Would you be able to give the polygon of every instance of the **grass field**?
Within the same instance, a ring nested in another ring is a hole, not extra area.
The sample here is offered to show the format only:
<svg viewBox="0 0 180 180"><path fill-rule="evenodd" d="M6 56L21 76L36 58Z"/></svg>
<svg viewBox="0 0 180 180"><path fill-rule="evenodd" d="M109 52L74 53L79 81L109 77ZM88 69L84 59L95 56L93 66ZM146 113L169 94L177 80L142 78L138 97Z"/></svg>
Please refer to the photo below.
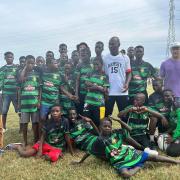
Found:
<svg viewBox="0 0 180 180"><path fill-rule="evenodd" d="M83 164L79 166L75 166L70 164L72 160L77 160L81 158L83 154L82 152L77 152L76 157L72 157L69 153L65 153L64 158L58 161L57 165L51 165L50 163L46 162L42 159L28 158L29 159L20 158L17 153L13 152L5 152L5 154L0 157L0 179L4 180L5 179L9 180L20 179L24 180L28 179L41 180L48 179L74 180L108 180L113 179L111 180L121 179L113 168L110 167L108 163L100 160L93 157L88 158ZM160 180L176 180L180 179L180 166L158 163L157 164L153 163L146 163L145 167L134 177L131 179L143 179L147 180L151 179ZM4 134L5 138L4 141L5 145L12 142L22 142L22 135L18 134L18 117L13 111L12 107L11 107L8 118L7 122L8 131ZM113 114L114 116L118 113L116 107ZM32 135L30 131L29 135L29 139L32 139ZM118 126L115 123L114 126Z"/></svg>

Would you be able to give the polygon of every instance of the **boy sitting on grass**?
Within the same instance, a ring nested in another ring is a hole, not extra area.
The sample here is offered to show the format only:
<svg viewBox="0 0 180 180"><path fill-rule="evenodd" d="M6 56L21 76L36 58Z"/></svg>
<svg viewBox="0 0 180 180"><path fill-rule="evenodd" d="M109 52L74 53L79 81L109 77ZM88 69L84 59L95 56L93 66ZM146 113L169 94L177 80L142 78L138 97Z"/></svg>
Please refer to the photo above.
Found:
<svg viewBox="0 0 180 180"><path fill-rule="evenodd" d="M132 131L130 133L131 137L134 139L143 146L146 147L150 147L151 149L150 142L150 141L147 135L147 130L150 118L153 116L154 116L161 119L162 123L166 125L167 122L163 115L162 115L159 113L146 106L144 106L146 96L142 93L138 93L134 98L134 104L127 107L123 111L119 112L119 115L118 115L120 118L125 117L128 119L128 124L132 129Z"/></svg>
<svg viewBox="0 0 180 180"><path fill-rule="evenodd" d="M13 149L17 150L21 157L30 157L36 155L34 156L40 157L45 156L45 159L50 161L52 162L56 162L59 158L63 156L62 151L64 151L67 143L69 148L72 155L73 155L73 152L69 136L69 125L68 120L61 116L61 107L58 105L53 105L51 109L51 119L45 123L42 129L42 134L40 140L40 141L33 145L30 149L24 150L22 146L14 144L10 145L12 149Z"/></svg>
<svg viewBox="0 0 180 180"><path fill-rule="evenodd" d="M94 140L97 138L93 135L95 134L96 136L99 132L98 128L96 126L90 118L79 115L80 117L79 119L75 108L73 108L69 110L69 114L70 130L70 136L76 147L82 150L86 150L89 143L90 142L93 140Z"/></svg>
<svg viewBox="0 0 180 180"><path fill-rule="evenodd" d="M171 90L167 89L162 91L162 100L158 102L153 105L153 109L154 109L157 111L167 119L167 124L164 125L158 118L154 117L153 118L149 125L150 129L150 139L152 143L154 140L154 134L156 130L156 127L158 127L158 132L159 134L168 133L172 133L175 128L176 128L177 118L176 110L177 108L175 104L173 93Z"/></svg>
<svg viewBox="0 0 180 180"><path fill-rule="evenodd" d="M180 104L176 104L176 108L173 113L172 111L170 115L171 121L173 123L170 123L171 128L170 129L168 133L169 137L167 138L167 142L169 145L166 150L167 155L171 156L176 157L180 156ZM175 129L174 127L174 122L176 125Z"/></svg>
<svg viewBox="0 0 180 180"><path fill-rule="evenodd" d="M134 175L140 170L144 163L146 161L163 162L176 164L180 164L180 161L171 159L167 157L163 156L155 155L150 154L144 151L140 151L143 148L139 144L130 137L129 137L127 133L124 129L120 129L112 130L112 121L106 119L100 123L100 134L96 141L91 144L91 146L89 146L88 153L86 153L80 161L73 162L73 164L82 163L86 158L90 156L90 154L97 156L105 160L109 161L112 166L117 170L120 175L126 178L128 178ZM133 145L132 146L124 145L123 146L123 142L125 142L131 145ZM140 150L137 150L131 146L137 147L135 148L140 149Z"/></svg>
<svg viewBox="0 0 180 180"><path fill-rule="evenodd" d="M174 108L174 99L173 92L170 90L167 89L162 91L162 99L159 101L153 104L150 104L150 106L166 118L168 121L169 123L169 118L170 118L169 116L171 112ZM151 125L153 131L155 132L156 128L157 125L158 127L158 129L159 133L163 133L167 131L168 130L168 126L166 126L164 127L162 123L156 118L154 118Z"/></svg>

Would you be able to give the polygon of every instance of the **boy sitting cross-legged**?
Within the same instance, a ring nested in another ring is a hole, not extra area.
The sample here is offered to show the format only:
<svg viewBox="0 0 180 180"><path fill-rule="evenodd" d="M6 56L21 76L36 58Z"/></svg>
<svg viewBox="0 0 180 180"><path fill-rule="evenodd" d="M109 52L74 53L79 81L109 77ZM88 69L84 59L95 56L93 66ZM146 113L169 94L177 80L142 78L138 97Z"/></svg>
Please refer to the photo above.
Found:
<svg viewBox="0 0 180 180"><path fill-rule="evenodd" d="M35 155L39 157L45 156L46 160L48 160L52 162L56 162L63 154L61 152L65 150L66 144L67 144L70 150L71 154L73 154L73 152L69 136L69 125L68 120L61 116L61 107L58 105L53 105L51 109L51 119L47 121L44 125L42 129L42 134L40 140L40 141L33 145L30 149L24 150L22 146L14 144L10 145L14 147L11 148L17 150L21 157L30 157Z"/></svg>

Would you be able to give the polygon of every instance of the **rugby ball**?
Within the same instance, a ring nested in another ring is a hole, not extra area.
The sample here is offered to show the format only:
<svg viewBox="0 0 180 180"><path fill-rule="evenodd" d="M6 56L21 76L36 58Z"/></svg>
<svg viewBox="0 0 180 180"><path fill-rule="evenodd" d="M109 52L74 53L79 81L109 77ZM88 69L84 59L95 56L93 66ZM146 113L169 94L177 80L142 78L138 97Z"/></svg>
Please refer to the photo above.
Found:
<svg viewBox="0 0 180 180"><path fill-rule="evenodd" d="M166 150L169 145L169 144L166 143L166 140L168 136L169 135L165 133L160 135L159 136L157 141L159 149L163 151L167 151Z"/></svg>

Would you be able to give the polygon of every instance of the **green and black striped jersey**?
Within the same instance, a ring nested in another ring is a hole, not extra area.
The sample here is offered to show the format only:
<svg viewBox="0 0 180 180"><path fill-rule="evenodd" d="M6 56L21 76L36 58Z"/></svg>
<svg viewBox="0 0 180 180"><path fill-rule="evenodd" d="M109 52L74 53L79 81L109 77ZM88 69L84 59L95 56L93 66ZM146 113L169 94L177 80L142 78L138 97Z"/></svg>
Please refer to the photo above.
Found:
<svg viewBox="0 0 180 180"><path fill-rule="evenodd" d="M87 77L89 73L91 73L93 71L92 67L90 63L79 63L76 68L76 75L79 75L80 76L79 89L79 93L82 94L86 95L87 93L87 89L85 83Z"/></svg>
<svg viewBox="0 0 180 180"><path fill-rule="evenodd" d="M60 83L63 88L68 92L69 92L69 93L74 95L75 93L75 79L73 75L71 73L69 76L65 77L65 75L61 75L60 80L61 82ZM75 106L73 101L66 95L62 92L60 92L60 104L62 107L62 111L64 115L67 115L68 114L68 110L73 107Z"/></svg>
<svg viewBox="0 0 180 180"><path fill-rule="evenodd" d="M57 122L52 118L46 122L42 128L42 132L43 130L46 134L45 135L45 141L49 144L54 147L60 148L64 151L67 146L66 140L65 137L66 134L69 134L69 123L67 118L61 117L61 119Z"/></svg>
<svg viewBox="0 0 180 180"><path fill-rule="evenodd" d="M166 105L163 100L162 100L158 102L152 106L150 106L161 114L168 119L169 119L169 115L171 111L171 106Z"/></svg>
<svg viewBox="0 0 180 180"><path fill-rule="evenodd" d="M46 66L42 71L41 76L42 83L42 87L41 104L42 104L50 106L54 105L59 103L59 99L60 83L60 76L59 71L55 72L50 71Z"/></svg>
<svg viewBox="0 0 180 180"><path fill-rule="evenodd" d="M149 112L144 112L140 113L134 112L129 112L127 115L128 120L128 124L132 129L132 131L130 133L131 136L143 135L147 133L148 123L149 123L149 119L151 115ZM130 106L126 107L125 110L129 109L133 107L131 104ZM149 109L155 111L149 107L145 106Z"/></svg>
<svg viewBox="0 0 180 180"><path fill-rule="evenodd" d="M76 145L79 149L84 150L86 151L91 145L95 140L98 137L94 136L94 134L95 133L93 128L90 124L85 122L81 120L77 120L73 125L70 130L70 137L75 140L74 141Z"/></svg>
<svg viewBox="0 0 180 180"><path fill-rule="evenodd" d="M147 87L147 79L151 77L155 77L156 76L156 72L152 65L147 62L143 61L142 62L141 64L137 64L135 60L131 65L132 73L132 78L129 85L129 96L132 97L133 97L138 93L146 91Z"/></svg>
<svg viewBox="0 0 180 180"><path fill-rule="evenodd" d="M85 103L88 104L96 106L105 106L105 94L103 92L96 90L88 90L85 100ZM99 73L94 71L91 73L89 73L86 79L86 81L94 84L98 86L105 87L109 87L109 83L108 78L104 73Z"/></svg>
<svg viewBox="0 0 180 180"><path fill-rule="evenodd" d="M112 131L111 135L107 136L99 136L96 140L88 150L89 153L93 155L107 159L116 170L119 171L123 168L129 168L135 166L141 160L142 156L143 153L140 151L138 151L132 147L127 145L123 145L123 141L128 137L128 133L123 129L117 129Z"/></svg>
<svg viewBox="0 0 180 180"><path fill-rule="evenodd" d="M0 68L0 87L2 91L2 94L11 95L15 95L17 92L17 70L18 66L13 64L14 65L6 65Z"/></svg>
<svg viewBox="0 0 180 180"><path fill-rule="evenodd" d="M27 74L26 79L23 83L22 81L20 85L20 90L21 96L20 94L21 104L21 112L35 112L39 109L37 109L37 105L39 104L40 82L40 72L36 71L37 70L33 70Z"/></svg>

